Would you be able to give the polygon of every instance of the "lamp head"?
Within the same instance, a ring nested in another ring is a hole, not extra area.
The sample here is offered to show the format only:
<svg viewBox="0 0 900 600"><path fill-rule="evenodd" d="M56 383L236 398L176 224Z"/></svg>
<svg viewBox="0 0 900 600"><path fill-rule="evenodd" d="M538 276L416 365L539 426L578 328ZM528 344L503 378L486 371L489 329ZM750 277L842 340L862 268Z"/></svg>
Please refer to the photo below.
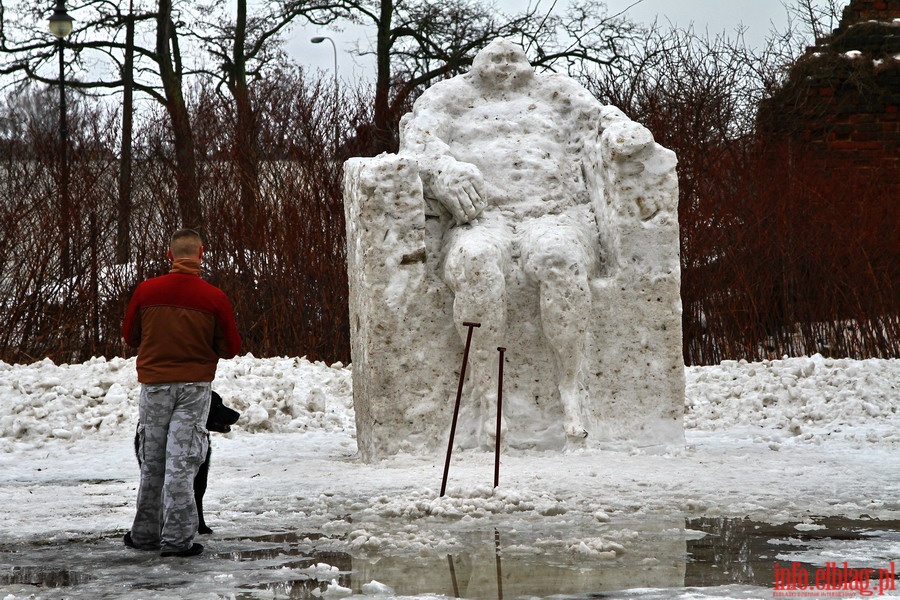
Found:
<svg viewBox="0 0 900 600"><path fill-rule="evenodd" d="M73 24L74 20L67 14L63 0L57 0L53 15L49 19L49 31L56 37L62 39L69 35L73 28Z"/></svg>

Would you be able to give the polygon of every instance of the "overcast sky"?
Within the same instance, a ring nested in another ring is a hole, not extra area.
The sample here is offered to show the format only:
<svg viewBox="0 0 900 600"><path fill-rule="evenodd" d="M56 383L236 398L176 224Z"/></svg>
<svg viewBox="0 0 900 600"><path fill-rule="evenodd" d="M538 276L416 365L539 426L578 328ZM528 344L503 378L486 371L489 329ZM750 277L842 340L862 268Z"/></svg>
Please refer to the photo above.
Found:
<svg viewBox="0 0 900 600"><path fill-rule="evenodd" d="M712 34L723 32L732 34L741 26L746 28L745 39L752 44L760 44L772 29L786 29L787 14L781 0L605 0L609 16L622 11L634 21L647 24L657 18L663 26L670 22L683 28L691 24L699 31L707 30ZM334 69L334 53L328 40L316 46L309 41L314 35L328 36L334 40L337 50L339 79L346 81L372 76L373 61L353 55L354 45L358 40L364 47L366 35L375 35L371 28L348 28L344 31L312 27L298 27L291 32L288 47L292 56L300 63L330 71ZM528 0L496 0L496 5L507 13L520 12ZM536 1L541 9L549 9L553 0L530 0L533 7ZM558 0L557 4L560 8L566 4L566 0Z"/></svg>

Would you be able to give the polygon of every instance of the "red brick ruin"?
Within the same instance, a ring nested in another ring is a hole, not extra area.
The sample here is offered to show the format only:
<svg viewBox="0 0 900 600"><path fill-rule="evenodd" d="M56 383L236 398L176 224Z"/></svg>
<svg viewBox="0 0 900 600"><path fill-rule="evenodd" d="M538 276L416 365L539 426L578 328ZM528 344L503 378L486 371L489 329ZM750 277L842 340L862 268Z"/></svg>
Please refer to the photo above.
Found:
<svg viewBox="0 0 900 600"><path fill-rule="evenodd" d="M815 350L840 355L897 356L897 314L900 307L900 84L900 0L854 0L844 9L839 26L831 35L817 41L794 66L786 83L760 111L759 125L765 144L772 187L767 195L774 214L785 214L785 220L773 224L782 231L780 242L785 249L782 280L772 291L781 295L780 308L783 325L800 322L811 328L815 322L844 322L846 327L815 336Z"/></svg>
<svg viewBox="0 0 900 600"><path fill-rule="evenodd" d="M728 358L768 358L811 353L859 358L900 356L900 0L852 0L843 12L840 27L808 49L791 69L786 80L759 109L757 148L739 183L717 205L732 215L725 239L702 269L705 280L715 282L717 292L685 298L685 309L701 315L703 332L690 331L691 319L686 320L691 358L698 364Z"/></svg>
<svg viewBox="0 0 900 600"><path fill-rule="evenodd" d="M814 155L825 160L829 169L862 169L874 175L894 173L900 161L900 0L854 0L844 10L838 29L809 49L793 69L789 81L760 112L760 128L781 141L795 145L795 151ZM887 183L899 184L894 176Z"/></svg>

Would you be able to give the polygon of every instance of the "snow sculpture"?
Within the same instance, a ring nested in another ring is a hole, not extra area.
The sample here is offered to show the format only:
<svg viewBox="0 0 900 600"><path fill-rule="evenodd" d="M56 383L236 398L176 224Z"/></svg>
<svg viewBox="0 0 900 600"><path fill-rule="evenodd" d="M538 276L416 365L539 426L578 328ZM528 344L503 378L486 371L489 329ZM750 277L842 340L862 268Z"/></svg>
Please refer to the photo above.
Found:
<svg viewBox="0 0 900 600"><path fill-rule="evenodd" d="M650 132L614 107L603 105L567 76L535 74L518 46L498 38L477 55L470 72L432 86L402 120L400 154L351 159L345 165L344 193L347 222L354 399L360 455L365 461L401 451L432 450L447 443L468 320L482 323L473 333L464 401L455 438L462 447L493 447L497 396L497 346L507 347L503 394L504 441L512 447L542 449L613 445L662 447L683 442L682 416L684 391L681 322L676 163L675 154L655 143Z"/></svg>

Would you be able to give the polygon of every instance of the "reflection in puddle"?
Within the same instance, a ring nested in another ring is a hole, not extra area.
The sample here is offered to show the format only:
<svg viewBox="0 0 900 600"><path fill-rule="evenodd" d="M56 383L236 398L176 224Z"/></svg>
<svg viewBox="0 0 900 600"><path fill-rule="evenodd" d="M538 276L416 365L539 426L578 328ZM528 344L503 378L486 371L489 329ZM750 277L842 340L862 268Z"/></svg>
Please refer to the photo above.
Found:
<svg viewBox="0 0 900 600"><path fill-rule="evenodd" d="M498 600L503 600L503 581L501 551L500 534L496 528L494 531L494 550L496 573L497 596ZM453 555L447 555L449 570L453 591L453 597L461 599L460 588L456 573L455 561Z"/></svg>
<svg viewBox="0 0 900 600"><path fill-rule="evenodd" d="M702 539L687 540L687 561L684 585L690 587L704 587L722 585L731 583L767 587L773 584L772 567L777 549L770 541L797 531L783 526L775 526L743 519L704 518L687 521L687 528L707 533Z"/></svg>
<svg viewBox="0 0 900 600"><path fill-rule="evenodd" d="M74 571L36 566L13 566L8 571L0 572L0 584L9 585L15 584L51 588L68 587L86 583L94 578L89 575Z"/></svg>
<svg viewBox="0 0 900 600"><path fill-rule="evenodd" d="M683 586L685 559L684 519L671 518L642 521L640 534L634 531L634 523L622 526L610 524L588 530L577 526L555 531L526 529L525 531L494 529L490 532L474 531L456 533L459 549L448 555L406 557L354 555L351 589L357 590L374 580L386 585L402 596L429 594L470 599L569 596L604 593L630 587L678 587Z"/></svg>
<svg viewBox="0 0 900 600"><path fill-rule="evenodd" d="M688 520L685 525L689 529L701 531L708 534L701 539L687 541L688 560L684 585L688 587L704 587L733 584L773 587L775 580L775 563L785 563L784 552L808 549L823 541L844 543L860 541L871 546L875 539L887 533L900 531L900 521L860 520L833 517L813 520L809 523L799 524L795 522L774 525L747 519L707 518ZM791 565L795 562L814 581L815 571L826 564L815 551L815 565L811 556L808 560L790 560ZM874 568L885 566L871 564L866 566ZM845 552L843 560L851 558Z"/></svg>
<svg viewBox="0 0 900 600"><path fill-rule="evenodd" d="M370 595L373 583L392 589L397 595L479 599L624 597L641 591L635 588L653 588L661 598L677 596L683 588L703 589L702 598L715 598L734 591L734 586L769 593L775 584L775 562L807 570L809 580L830 561L849 560L854 567L885 567L872 561L893 561L900 546L900 522L833 518L775 525L743 519L715 518L687 519L675 517L614 522L583 527L570 520L567 527L555 528L548 524L520 523L520 528L493 526L488 531L468 529L453 523L432 524L450 544L444 551L403 551L385 544L367 552L350 544L346 538L292 531L210 540L209 553L197 560L165 561L154 555L123 552L119 535L97 540L79 540L0 547L0 584L3 590L31 593L36 589L65 588L66 598L101 598L117 590L187 591L219 594L224 591L238 600L262 597L313 598L341 593ZM438 539L432 530L423 527L410 537Z"/></svg>
<svg viewBox="0 0 900 600"><path fill-rule="evenodd" d="M308 579L283 582L267 583L249 587L260 590L264 590L275 598L306 599L320 597L327 590L328 582L320 582L314 579ZM259 598L255 592L248 594L235 596L236 600L240 600L243 598Z"/></svg>
<svg viewBox="0 0 900 600"><path fill-rule="evenodd" d="M229 540L233 543L237 542L243 545L270 544L280 544L276 547L269 547L223 551L213 554L217 558L241 562L248 561L263 561L277 559L283 557L305 557L305 560L292 562L292 568L306 568L315 564L323 562L334 565L345 564L349 567L350 555L342 552L317 552L310 554L300 548L300 544L309 545L316 541L331 539L322 534L314 533L300 534L296 532L282 532L248 537L237 540Z"/></svg>
<svg viewBox="0 0 900 600"><path fill-rule="evenodd" d="M351 583L352 557L348 553L330 550L317 550L313 547L316 542L333 543L333 539L318 533L301 533L288 531L227 540L230 545L241 545L240 549L221 551L214 554L214 558L243 563L256 570L256 582L240 586L246 590L263 590L277 598L319 598L333 581L342 587L348 587ZM235 595L236 600L244 598L256 598L256 592ZM329 567L326 573L320 572L323 565ZM247 548L259 545L264 547Z"/></svg>

